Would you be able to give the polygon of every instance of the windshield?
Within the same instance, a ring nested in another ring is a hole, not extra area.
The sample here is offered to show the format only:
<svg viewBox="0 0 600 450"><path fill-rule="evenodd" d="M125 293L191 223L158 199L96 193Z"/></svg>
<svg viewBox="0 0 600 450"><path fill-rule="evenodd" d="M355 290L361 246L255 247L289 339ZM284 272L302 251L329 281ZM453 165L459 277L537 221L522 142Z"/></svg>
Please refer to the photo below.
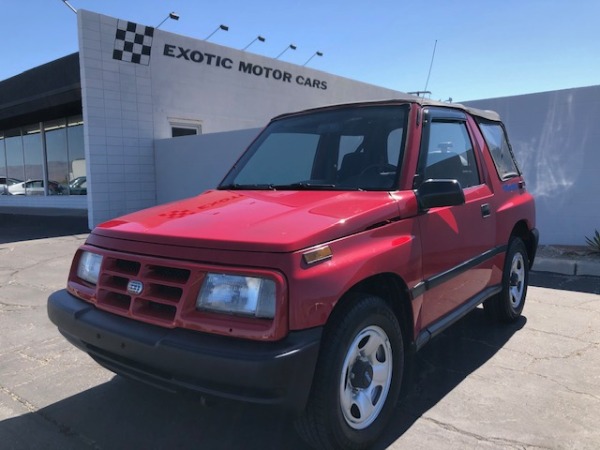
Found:
<svg viewBox="0 0 600 450"><path fill-rule="evenodd" d="M393 190L396 185L404 148L406 119L408 109L406 105L387 106L356 106L283 118L272 122L246 152L220 185L219 189L270 189L283 190L287 189L368 190Z"/></svg>

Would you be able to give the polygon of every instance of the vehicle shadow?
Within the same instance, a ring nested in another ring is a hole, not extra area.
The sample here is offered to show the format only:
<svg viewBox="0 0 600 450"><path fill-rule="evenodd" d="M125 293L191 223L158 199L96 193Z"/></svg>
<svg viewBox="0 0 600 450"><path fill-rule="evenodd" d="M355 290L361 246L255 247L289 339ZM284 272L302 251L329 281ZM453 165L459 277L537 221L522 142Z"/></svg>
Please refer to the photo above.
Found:
<svg viewBox="0 0 600 450"><path fill-rule="evenodd" d="M88 222L87 216L59 216L8 214L1 213L0 216L0 244L47 238L89 233Z"/></svg>
<svg viewBox="0 0 600 450"><path fill-rule="evenodd" d="M510 324L491 323L485 316L482 308L477 308L460 321L448 329L408 360L401 397L395 412L394 417L376 448L385 449L401 437L417 420L440 401L470 375L494 356L512 337L516 333L524 327L527 321L526 317L522 316L514 323Z"/></svg>
<svg viewBox="0 0 600 450"><path fill-rule="evenodd" d="M162 448L249 449L283 449L298 450L308 448L294 433L292 421L277 409L220 401L213 406L203 406L201 399L194 395L174 395L116 376L112 380L34 412L0 422L0 436L8 436L8 448L36 448L39 441L49 448L108 448L115 449L136 448L155 449ZM482 309L476 309L445 333L442 338L435 339L411 360L406 387L392 420L375 448L385 448L398 439L424 414L442 399L474 371L491 358L526 322L525 318L510 326L493 325L486 321ZM53 431L49 441L47 428Z"/></svg>
<svg viewBox="0 0 600 450"><path fill-rule="evenodd" d="M570 276L546 272L530 272L529 285L543 288L563 290L574 292L588 293L595 294L600 294L600 277L586 276Z"/></svg>

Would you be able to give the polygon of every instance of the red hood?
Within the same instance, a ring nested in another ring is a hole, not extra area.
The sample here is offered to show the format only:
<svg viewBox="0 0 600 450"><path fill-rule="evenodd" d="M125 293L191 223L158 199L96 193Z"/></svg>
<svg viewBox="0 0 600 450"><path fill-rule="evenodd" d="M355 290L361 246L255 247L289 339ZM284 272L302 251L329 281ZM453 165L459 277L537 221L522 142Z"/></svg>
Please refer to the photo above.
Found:
<svg viewBox="0 0 600 450"><path fill-rule="evenodd" d="M398 202L404 196L413 196L412 192L394 196L387 192L337 191L219 191L213 190L193 198L159 206L137 212L100 224L92 233L99 235L136 241L219 249L276 252L290 252L362 231L371 226L399 216Z"/></svg>

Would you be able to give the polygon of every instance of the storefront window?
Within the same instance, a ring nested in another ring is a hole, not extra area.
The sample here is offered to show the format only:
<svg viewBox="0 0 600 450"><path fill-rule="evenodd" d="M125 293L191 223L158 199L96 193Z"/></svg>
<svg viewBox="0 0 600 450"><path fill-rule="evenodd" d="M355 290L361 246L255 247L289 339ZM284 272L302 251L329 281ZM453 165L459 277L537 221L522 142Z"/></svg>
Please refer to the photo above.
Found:
<svg viewBox="0 0 600 450"><path fill-rule="evenodd" d="M1 132L0 135L0 177L6 177L6 158L4 142L4 136Z"/></svg>
<svg viewBox="0 0 600 450"><path fill-rule="evenodd" d="M14 130L10 130L5 133L5 141L6 163L7 177L21 180L25 180L25 168L23 156L23 147L20 128Z"/></svg>
<svg viewBox="0 0 600 450"><path fill-rule="evenodd" d="M39 125L22 128L22 135L24 160L25 178L27 180L43 180L43 150Z"/></svg>
<svg viewBox="0 0 600 450"><path fill-rule="evenodd" d="M4 143L4 135L0 132L0 195L8 195L8 189L6 173L6 159Z"/></svg>
<svg viewBox="0 0 600 450"><path fill-rule="evenodd" d="M66 187L69 181L67 136L65 119L54 121L44 123L46 150L48 173L48 180L56 182ZM64 189L66 195L67 189Z"/></svg>
<svg viewBox="0 0 600 450"><path fill-rule="evenodd" d="M68 151L69 173L70 181L69 186L71 195L87 195L87 183L84 144L83 139L83 121L81 116L75 116L68 119L67 135L68 141Z"/></svg>
<svg viewBox="0 0 600 450"><path fill-rule="evenodd" d="M2 180L10 178L12 183L26 181L20 190L13 188L12 190L4 189L5 193L15 195L87 195L87 185L84 144L83 139L83 124L82 115L65 118L27 126L17 129L0 131L0 195L2 191ZM44 178L48 180L48 188L44 187Z"/></svg>

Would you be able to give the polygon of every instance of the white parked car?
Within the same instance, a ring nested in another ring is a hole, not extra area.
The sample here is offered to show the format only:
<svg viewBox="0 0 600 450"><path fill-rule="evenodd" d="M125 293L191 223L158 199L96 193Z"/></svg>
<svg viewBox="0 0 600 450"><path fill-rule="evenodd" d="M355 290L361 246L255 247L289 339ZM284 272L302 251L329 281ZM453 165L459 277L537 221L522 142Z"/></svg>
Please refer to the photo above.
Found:
<svg viewBox="0 0 600 450"><path fill-rule="evenodd" d="M44 180L27 180L29 181L19 182L8 186L8 190L10 194L15 195L44 195ZM50 195L61 195L63 192L63 187L58 183L54 181L49 181L48 190Z"/></svg>
<svg viewBox="0 0 600 450"><path fill-rule="evenodd" d="M18 179L2 176L0 176L0 195L10 195L9 187L15 184L20 183L23 181Z"/></svg>

